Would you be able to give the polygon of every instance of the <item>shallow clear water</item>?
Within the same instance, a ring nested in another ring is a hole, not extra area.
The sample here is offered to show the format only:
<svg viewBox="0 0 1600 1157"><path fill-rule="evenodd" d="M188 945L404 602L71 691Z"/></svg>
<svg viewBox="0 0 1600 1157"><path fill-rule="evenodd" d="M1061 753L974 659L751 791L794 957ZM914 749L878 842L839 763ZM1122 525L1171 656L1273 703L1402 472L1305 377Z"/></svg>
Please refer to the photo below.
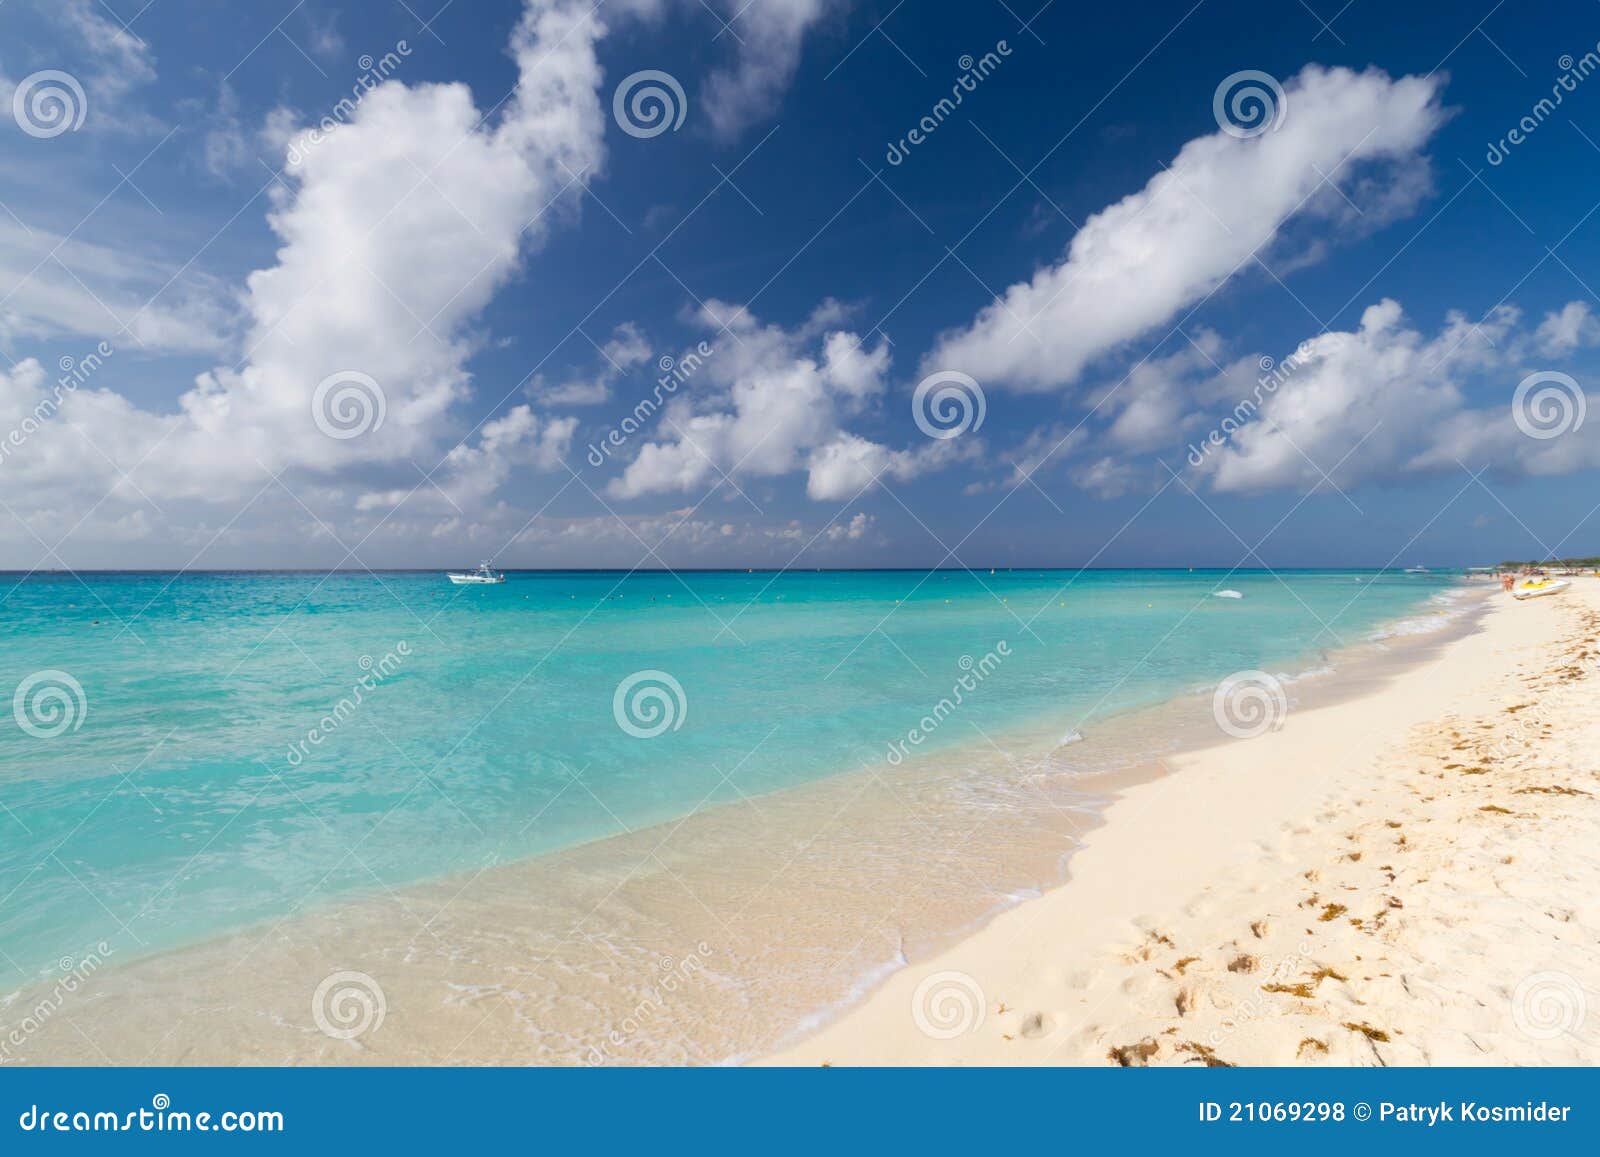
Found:
<svg viewBox="0 0 1600 1157"><path fill-rule="evenodd" d="M0 984L26 979L111 937L137 952L198 940L342 895L384 889L545 852L685 815L700 807L881 763L914 727L927 736L912 754L1019 729L1090 730L1098 718L1204 686L1246 667L1296 673L1328 651L1424 610L1454 579L1350 572L1025 571L989 573L903 572L761 574L525 573L495 587L450 587L439 574L118 574L0 578L0 669L6 694L22 690L0 733ZM921 723L968 673L958 719ZM677 687L650 675L616 706L617 687L639 671L666 672Z"/></svg>

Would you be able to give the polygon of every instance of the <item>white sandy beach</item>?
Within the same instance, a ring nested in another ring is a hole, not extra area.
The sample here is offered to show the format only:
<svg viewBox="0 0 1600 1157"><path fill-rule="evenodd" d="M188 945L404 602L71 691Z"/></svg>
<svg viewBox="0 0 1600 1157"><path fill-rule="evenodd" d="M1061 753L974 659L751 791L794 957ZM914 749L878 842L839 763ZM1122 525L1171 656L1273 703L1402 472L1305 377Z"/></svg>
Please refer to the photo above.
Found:
<svg viewBox="0 0 1600 1157"><path fill-rule="evenodd" d="M1281 730L1179 757L1173 775L1135 787L1114 802L1072 862L1068 883L1010 911L945 952L897 973L857 1009L769 1061L781 1064L1241 1064L1594 1064L1600 1057L1600 650L1600 582L1582 578L1561 596L1518 603L1496 591L1482 627L1373 695L1289 714Z"/></svg>

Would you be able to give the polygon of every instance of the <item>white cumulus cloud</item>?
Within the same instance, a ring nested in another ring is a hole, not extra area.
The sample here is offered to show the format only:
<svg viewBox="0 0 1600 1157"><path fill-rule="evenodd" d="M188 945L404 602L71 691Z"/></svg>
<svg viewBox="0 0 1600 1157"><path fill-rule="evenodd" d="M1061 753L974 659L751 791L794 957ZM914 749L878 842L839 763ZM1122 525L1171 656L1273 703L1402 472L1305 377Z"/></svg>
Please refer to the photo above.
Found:
<svg viewBox="0 0 1600 1157"><path fill-rule="evenodd" d="M280 243L274 264L249 275L241 299L246 322L241 359L201 374L171 413L144 410L110 388L120 371L115 359L62 400L57 415L6 466L15 478L59 480L91 502L125 474L142 495L226 502L249 496L275 472L290 471L310 479L415 460L429 469L464 431L455 411L472 387L465 363L475 349L471 323L559 215L562 189L580 187L603 163L604 116L595 47L605 30L580 0L531 0L509 46L520 74L518 90L489 123L465 85L384 83L369 91L349 119L318 135L299 134L268 220ZM472 446L459 448L442 473L502 480L508 463L549 464L550 452L571 438L571 421L541 419L524 406L483 427ZM313 412L318 386L333 374L370 377L382 394L384 420L357 438L327 437ZM6 378L0 414L21 412L36 403L28 372ZM462 495L482 486L458 481Z"/></svg>
<svg viewBox="0 0 1600 1157"><path fill-rule="evenodd" d="M1586 422L1547 438L1529 436L1515 413L1516 387L1527 375L1548 369L1549 334L1573 323L1575 305L1551 314L1530 331L1516 308L1502 305L1478 322L1456 312L1431 336L1407 324L1400 304L1387 299L1368 307L1355 331L1323 333L1301 344L1294 367L1265 399L1249 421L1206 455L1197 469L1218 491L1253 492L1286 488L1306 490L1323 483L1324 470L1341 489L1369 482L1391 483L1413 475L1489 467L1501 475L1558 474L1600 466L1600 428ZM1577 389L1566 391L1569 405L1595 411L1600 395L1584 392L1579 373ZM1567 349L1600 344L1600 334L1584 329Z"/></svg>
<svg viewBox="0 0 1600 1157"><path fill-rule="evenodd" d="M838 315L837 303L826 301L806 324L793 331L762 324L743 308L711 300L699 314L707 329L725 330L696 382L694 397L679 396L657 417L662 436L641 446L635 458L609 486L610 493L623 498L708 487L725 474L735 478L775 477L799 471L807 474L807 493L812 499L835 500L850 498L881 474L906 480L960 454L951 443L932 443L917 450L894 450L846 430L843 423L884 392L890 357L887 342L868 343L852 332L827 327Z"/></svg>
<svg viewBox="0 0 1600 1157"><path fill-rule="evenodd" d="M1396 166L1394 179L1359 191L1385 217L1401 210L1427 188L1414 159L1444 118L1438 102L1440 79L1308 66L1286 86L1287 109L1280 128L1243 140L1220 131L1190 141L1143 189L1087 219L1062 259L1007 289L967 326L944 336L924 367L961 370L988 384L1043 391L1074 383L1094 359L1147 332L1203 298L1277 237L1288 221L1304 213L1345 219L1350 212L1333 184L1349 185L1373 162Z"/></svg>

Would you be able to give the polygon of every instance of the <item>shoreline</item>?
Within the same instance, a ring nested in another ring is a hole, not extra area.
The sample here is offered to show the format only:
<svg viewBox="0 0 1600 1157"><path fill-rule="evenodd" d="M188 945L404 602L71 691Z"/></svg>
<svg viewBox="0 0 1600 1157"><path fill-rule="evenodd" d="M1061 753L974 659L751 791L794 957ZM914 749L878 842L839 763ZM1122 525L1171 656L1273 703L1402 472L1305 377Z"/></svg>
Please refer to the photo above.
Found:
<svg viewBox="0 0 1600 1157"><path fill-rule="evenodd" d="M249 1063L584 1062L594 1050L549 1045L596 1029L538 992L542 966L554 961L572 979L598 965L541 935L545 928L585 927L589 902L622 901L633 921L603 952L628 973L644 971L647 990L631 992L614 1013L624 1020L647 1000L669 1005L654 1027L588 1063L745 1062L862 1008L888 979L1064 886L1085 834L1099 826L1106 801L1161 775L1172 753L1216 741L1208 697L1184 692L1159 704L1104 718L1084 746L1058 747L1017 774L1010 741L1026 746L1022 733L1001 735L986 768L970 768L981 743L932 752L904 777L844 773L816 783L722 803L690 818L593 841L547 855L328 905L198 943L119 963L97 986L179 1010L226 1004L215 977L236 981L242 964L269 975L243 1000L216 1045L193 1044L167 1055ZM683 828L683 843L727 848L731 863L771 868L750 859L749 825L784 840L829 812L838 800L865 813L858 830L821 848L819 870L783 880L786 890L703 877L715 852L681 857L662 849ZM383 982L390 1008L442 1003L445 1012L419 1015L402 1035L395 1010L383 1039L333 1044L305 1031L307 993L326 972L352 962ZM680 1018L684 1029L760 1001L760 990L735 996L693 989L665 999L629 950L641 949L661 971L690 960L721 988L736 987L752 968L781 971L809 958L813 973L767 988L784 990L766 1030L757 1019L726 1039L740 1046L723 1053L667 1038ZM1361 696L1359 684L1394 667L1411 668L1437 643L1438 635L1386 632L1330 654L1338 669L1330 680L1314 669L1291 680L1314 698ZM961 816L903 815L930 790L965 787L1009 766L1013 782L983 782L998 817L947 827L946 887L916 897L923 868L905 849L926 848L928 824ZM735 925L748 909L767 937L782 941L777 956L733 942L729 927L697 897L707 921L677 895L685 872L709 895L727 895ZM570 876L587 882L582 903L544 913L530 911L526 897ZM846 902L838 892L841 856L892 854L903 863L843 870L861 888ZM114 1014L112 1036L162 1037L161 1018ZM1437 619L1444 628L1472 629L1466 615L1414 610L1385 628ZM402 915L425 919L433 942L403 927ZM956 853L967 842L1004 849L1005 855ZM578 984L578 1005L614 997ZM1099 756L1092 769L1074 768L1081 753ZM247 1023L262 1016L274 1023L273 1033ZM69 1057L40 1041L40 1056ZM646 866L646 880L619 864Z"/></svg>
<svg viewBox="0 0 1600 1157"><path fill-rule="evenodd" d="M918 749L902 761L886 760L891 772L903 762L912 770L967 765L1004 750L1005 761L1016 767L1015 747L1030 749L1022 758L1042 766L1062 762L1085 782L1111 781L1111 786L1096 797L1115 792L1142 769L1148 772L1171 753L1210 745L1216 738L1209 714L1200 710L1201 700L1210 701L1211 683L1172 688L1155 698L1086 714L1069 725L1059 709L1016 718L980 738L951 739ZM1475 589L1462 581L1426 602L1384 621L1358 640L1333 647L1316 647L1275 660L1264 660L1286 687L1318 696L1348 697L1362 677L1352 669L1394 646L1409 651L1432 648L1440 638L1471 627ZM667 812L633 825L628 832L669 831L701 812L800 793L862 773L861 769L841 766L814 779L748 792L702 805L689 814ZM293 909L177 941L122 954L117 967L196 949L234 937L256 934L295 914ZM492 864L491 871L514 870L603 846L621 833L610 831L579 838L572 843L515 855ZM479 873L453 868L440 873L409 878L393 886L402 890L450 885ZM329 897L327 907L358 905L391 888L382 885ZM53 972L42 969L35 980L0 996L0 1001L48 981ZM224 571L228 575L302 573L290 571ZM1424 660L1404 653L1398 663L1407 666ZM865 574L916 568L865 568ZM1089 765L1078 767L1077 755L1090 755ZM1328 568L1296 568L1304 573L1321 573ZM956 938L969 930L962 926L951 933ZM1113 571L1149 568L1092 568ZM1203 714L1204 729L1194 727Z"/></svg>
<svg viewBox="0 0 1600 1157"><path fill-rule="evenodd" d="M830 1024L762 1059L769 1064L998 1064L1593 1063L1596 1039L1531 1023L1600 990L1600 964L1593 960L1594 901L1597 776L1582 764L1583 735L1600 739L1600 712L1583 702L1595 670L1600 584L1577 584L1560 598L1519 603L1487 593L1480 630L1447 642L1430 661L1397 674L1386 688L1290 712L1281 730L1174 756L1172 774L1130 787L1111 802L1072 860L1067 882L1008 911L942 952L896 974ZM1530 910L1510 910L1478 896L1485 887L1526 897ZM1493 910L1495 921L1479 928L1455 913L1476 904Z"/></svg>

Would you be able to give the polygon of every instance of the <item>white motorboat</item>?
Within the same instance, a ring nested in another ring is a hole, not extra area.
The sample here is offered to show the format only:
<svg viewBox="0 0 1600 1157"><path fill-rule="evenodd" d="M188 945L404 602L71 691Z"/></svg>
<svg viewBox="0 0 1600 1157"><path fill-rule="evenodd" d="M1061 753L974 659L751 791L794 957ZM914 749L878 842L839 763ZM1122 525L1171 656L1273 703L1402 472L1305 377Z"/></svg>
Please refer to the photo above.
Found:
<svg viewBox="0 0 1600 1157"><path fill-rule="evenodd" d="M505 575L494 570L487 560L482 562L476 571L464 573L454 572L447 572L447 576L450 582L457 585L505 583Z"/></svg>
<svg viewBox="0 0 1600 1157"><path fill-rule="evenodd" d="M1511 592L1514 598L1521 600L1555 594L1569 587L1571 583L1564 579L1540 579L1525 581L1514 586Z"/></svg>
<svg viewBox="0 0 1600 1157"><path fill-rule="evenodd" d="M1405 568L1404 574L1427 574L1432 572L1425 566L1419 565Z"/></svg>

